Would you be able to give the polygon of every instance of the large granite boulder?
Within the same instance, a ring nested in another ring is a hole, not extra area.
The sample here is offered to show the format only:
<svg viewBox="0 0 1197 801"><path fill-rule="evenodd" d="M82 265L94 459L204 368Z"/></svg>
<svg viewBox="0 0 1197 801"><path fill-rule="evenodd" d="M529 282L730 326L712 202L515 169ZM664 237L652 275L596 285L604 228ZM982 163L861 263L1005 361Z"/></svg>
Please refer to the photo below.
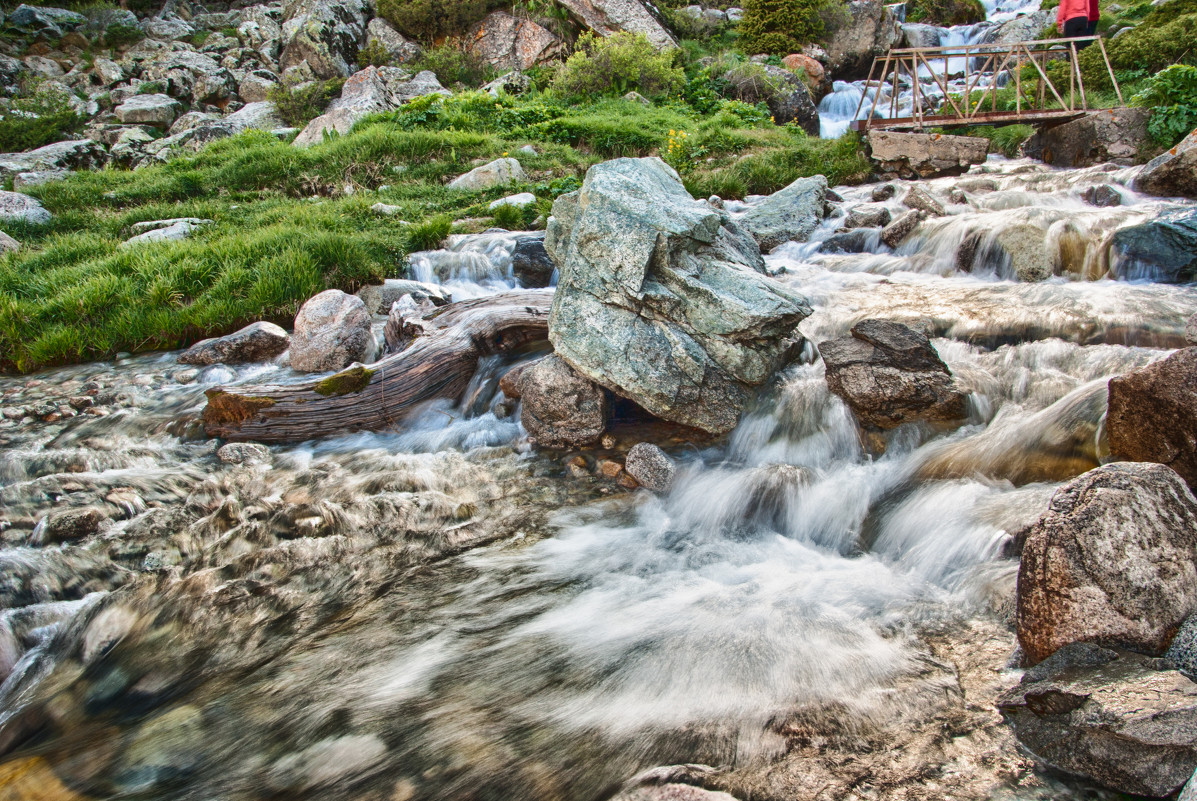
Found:
<svg viewBox="0 0 1197 801"><path fill-rule="evenodd" d="M1134 180L1133 187L1136 191L1155 196L1197 198L1197 129L1177 145L1146 164Z"/></svg>
<svg viewBox="0 0 1197 801"><path fill-rule="evenodd" d="M423 52L422 48L416 43L408 39L382 18L376 17L370 21L367 27L367 47L374 47L381 48L394 63L404 63L412 61L420 57Z"/></svg>
<svg viewBox="0 0 1197 801"><path fill-rule="evenodd" d="M990 44L1011 44L1037 40L1047 25L1055 24L1056 9L1052 8L1019 15L998 25L992 27L983 34L983 43Z"/></svg>
<svg viewBox="0 0 1197 801"><path fill-rule="evenodd" d="M820 118L809 88L799 76L789 70L768 65L747 64L734 68L722 75L727 87L725 91L729 97L753 104L766 103L776 123L781 124L795 122L811 136L819 136Z"/></svg>
<svg viewBox="0 0 1197 801"><path fill-rule="evenodd" d="M394 109L418 97L430 94L451 95L439 82L434 73L426 70L414 75L403 68L370 66L356 73L346 81L340 98L333 101L326 112L309 123L293 142L297 146L304 147L321 142L326 131L334 131L339 134L347 134L357 121L370 114Z"/></svg>
<svg viewBox="0 0 1197 801"><path fill-rule="evenodd" d="M920 420L940 423L961 421L966 415L965 395L956 387L950 372L925 334L900 323L883 320L864 320L851 329L852 336L823 342L818 346L825 365L827 383L830 390L846 402L863 425L873 429L888 430L903 424Z"/></svg>
<svg viewBox="0 0 1197 801"><path fill-rule="evenodd" d="M157 94L135 95L114 109L114 113L119 121L126 124L142 124L167 129L182 112L182 104L167 94Z"/></svg>
<svg viewBox="0 0 1197 801"><path fill-rule="evenodd" d="M515 395L521 399L521 423L535 444L546 447L566 447L590 445L598 441L606 427L608 406L605 392L601 387L579 374L564 361L555 355L550 355L519 371L514 384Z"/></svg>
<svg viewBox="0 0 1197 801"><path fill-rule="evenodd" d="M36 6L21 4L5 20L6 25L27 34L44 37L48 39L60 39L67 33L83 27L87 22L87 17L77 12L60 8Z"/></svg>
<svg viewBox="0 0 1197 801"><path fill-rule="evenodd" d="M224 106L236 95L238 81L234 74L209 54L195 52L189 49L172 50L167 49L158 52L154 57L143 65L141 76L143 80L156 82L164 85L166 94L183 102Z"/></svg>
<svg viewBox="0 0 1197 801"><path fill-rule="evenodd" d="M242 44L257 53L266 64L276 64L281 51L282 27L275 15L277 7L255 5L242 10L242 20L237 29L237 35Z"/></svg>
<svg viewBox="0 0 1197 801"><path fill-rule="evenodd" d="M824 176L818 175L808 178L801 178L752 207L736 221L755 238L761 251L768 252L787 242L793 241L802 242L807 241L825 215L828 185Z"/></svg>
<svg viewBox="0 0 1197 801"><path fill-rule="evenodd" d="M1197 768L1197 684L1175 670L1160 670L1142 655L1084 644L1067 645L1023 676L1022 681L999 697L996 703L1023 746L1053 768L1091 780L1111 790L1137 796L1166 797L1180 789Z"/></svg>
<svg viewBox="0 0 1197 801"><path fill-rule="evenodd" d="M1017 635L1029 663L1038 663L1068 643L1083 642L1125 647L1156 655L1163 653L1187 616L1197 609L1197 502L1179 475L1169 467L1151 463L1117 462L1089 471L1061 488L1052 498L1048 511L1031 527L1023 546L1017 589Z"/></svg>
<svg viewBox="0 0 1197 801"><path fill-rule="evenodd" d="M989 143L985 138L932 134L872 131L868 135L869 154L878 172L883 175L914 180L953 175L961 175L973 165L982 163L987 159Z"/></svg>
<svg viewBox="0 0 1197 801"><path fill-rule="evenodd" d="M1134 164L1139 152L1151 142L1146 126L1152 110L1144 108L1100 109L1072 122L1040 130L1022 146L1023 154L1060 168L1079 168L1110 162L1128 166Z"/></svg>
<svg viewBox="0 0 1197 801"><path fill-rule="evenodd" d="M519 19L504 11L494 11L471 28L466 39L468 52L498 69L522 71L559 58L564 54L564 44L559 37L531 20Z"/></svg>
<svg viewBox="0 0 1197 801"><path fill-rule="evenodd" d="M19 153L0 154L0 179L10 178L20 173L60 170L77 170L94 169L104 166L108 158L107 152L101 144L90 139L82 139L55 143L32 150Z"/></svg>
<svg viewBox="0 0 1197 801"><path fill-rule="evenodd" d="M527 181L527 176L517 159L509 157L504 157L480 166L456 178L448 184L448 188L469 191L481 191L498 186L505 186L512 183L521 183Z"/></svg>
<svg viewBox="0 0 1197 801"><path fill-rule="evenodd" d="M303 372L316 372L340 370L355 362L366 362L372 354L374 344L371 329L371 316L361 299L331 288L316 295L302 306L296 318L291 344L290 362L293 369Z"/></svg>
<svg viewBox="0 0 1197 801"><path fill-rule="evenodd" d="M559 4L591 30L605 37L623 31L644 34L649 41L660 50L675 47L677 43L665 21L653 4L639 0L558 0Z"/></svg>
<svg viewBox="0 0 1197 801"><path fill-rule="evenodd" d="M52 219L52 215L35 198L16 192L0 191L0 221L12 220L32 224L46 224Z"/></svg>
<svg viewBox="0 0 1197 801"><path fill-rule="evenodd" d="M1148 280L1159 283L1186 283L1197 280L1197 210L1186 209L1162 213L1148 222L1123 228L1115 232L1111 242L1110 273L1112 277L1128 280Z"/></svg>
<svg viewBox="0 0 1197 801"><path fill-rule="evenodd" d="M182 364L205 366L219 363L230 364L258 362L271 359L285 351L289 345L289 337L286 331L279 326L270 322L258 321L227 336L207 339L193 345L178 356L177 361Z"/></svg>
<svg viewBox="0 0 1197 801"><path fill-rule="evenodd" d="M793 353L801 338L794 329L811 312L807 302L767 277L757 243L725 213L689 196L676 172L656 158L624 158L591 167L580 190L557 198L544 245L561 272L550 317L549 335L557 354L583 375L663 418L717 434L733 429L747 400Z"/></svg>
<svg viewBox="0 0 1197 801"><path fill-rule="evenodd" d="M1039 282L1051 277L1053 273L1053 267L1047 244L1047 231L1034 224L1026 223L1017 223L1002 228L994 232L986 250L987 255L1000 260L1002 272L1023 282Z"/></svg>
<svg viewBox="0 0 1197 801"><path fill-rule="evenodd" d="M895 7L880 0L852 0L846 5L852 19L839 26L825 44L829 71L835 80L852 80L865 78L874 58L885 55L891 48L896 47L902 38L901 20Z"/></svg>
<svg viewBox="0 0 1197 801"><path fill-rule="evenodd" d="M350 76L359 48L365 43L367 22L372 4L364 0L288 0L284 5L282 32L283 49L279 61L280 71L306 63L315 77L325 79Z"/></svg>
<svg viewBox="0 0 1197 801"><path fill-rule="evenodd" d="M1108 410L1106 426L1111 452L1116 457L1135 461L1160 463L1170 466L1191 486L1197 486L1197 445L1192 432L1197 431L1197 347L1189 347L1178 351L1165 359L1110 380Z"/></svg>

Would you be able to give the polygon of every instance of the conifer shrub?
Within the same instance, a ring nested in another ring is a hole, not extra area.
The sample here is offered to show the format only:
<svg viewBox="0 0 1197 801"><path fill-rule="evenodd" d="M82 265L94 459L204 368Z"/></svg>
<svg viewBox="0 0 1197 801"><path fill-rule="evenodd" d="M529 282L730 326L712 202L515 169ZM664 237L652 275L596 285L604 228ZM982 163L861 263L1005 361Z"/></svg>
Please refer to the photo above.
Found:
<svg viewBox="0 0 1197 801"><path fill-rule="evenodd" d="M621 32L605 38L588 32L578 40L574 54L567 60L552 83L552 90L566 97L589 97L609 95L622 95L634 90L651 99L681 92L685 84L685 72L675 64L672 52L658 52L644 34Z"/></svg>
<svg viewBox="0 0 1197 801"><path fill-rule="evenodd" d="M378 14L404 35L430 43L442 37L460 35L470 26L484 17L490 8L487 0L377 0Z"/></svg>
<svg viewBox="0 0 1197 801"><path fill-rule="evenodd" d="M302 127L324 112L333 99L339 95L344 83L344 79L333 79L326 81L316 81L289 88L275 85L270 91L268 97L275 104L279 117L291 127Z"/></svg>
<svg viewBox="0 0 1197 801"><path fill-rule="evenodd" d="M13 100L5 107L0 107L0 152L18 152L39 147L66 139L68 135L81 129L86 120L76 113L66 93L49 85L45 80L28 79L21 84L21 96Z"/></svg>
<svg viewBox="0 0 1197 801"><path fill-rule="evenodd" d="M741 40L745 51L752 53L784 54L796 51L803 45L819 39L828 28L828 20L837 16L842 7L838 0L746 0L743 4L744 15L740 25Z"/></svg>

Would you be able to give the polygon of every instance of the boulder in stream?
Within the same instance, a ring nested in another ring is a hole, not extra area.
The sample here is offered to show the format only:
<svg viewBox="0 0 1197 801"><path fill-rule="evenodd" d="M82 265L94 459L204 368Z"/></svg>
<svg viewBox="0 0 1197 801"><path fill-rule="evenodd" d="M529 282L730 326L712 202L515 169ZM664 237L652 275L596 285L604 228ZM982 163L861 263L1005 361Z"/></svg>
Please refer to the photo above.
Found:
<svg viewBox="0 0 1197 801"><path fill-rule="evenodd" d="M521 422L531 439L539 446L552 447L586 446L597 442L605 430L608 408L606 396L602 388L579 374L563 360L554 355L550 355L519 371L514 378L515 391L521 400Z"/></svg>
<svg viewBox="0 0 1197 801"><path fill-rule="evenodd" d="M1081 168L1103 163L1115 163L1127 166L1134 164L1137 156L1151 142L1146 126L1152 110L1145 108L1099 109L1077 120L1040 130L1023 144L1022 151L1027 156L1061 168Z"/></svg>
<svg viewBox="0 0 1197 801"><path fill-rule="evenodd" d="M819 349L825 363L827 384L830 390L845 401L865 426L875 429L887 430L912 421L953 422L962 420L966 414L965 396L955 385L950 372L925 334L900 323L883 320L864 320L851 329L852 336L820 343Z"/></svg>
<svg viewBox="0 0 1197 801"><path fill-rule="evenodd" d="M318 372L340 370L355 362L363 362L369 359L374 348L370 315L361 299L338 290L330 289L316 295L304 303L296 317L290 356L292 369L303 372Z"/></svg>
<svg viewBox="0 0 1197 801"><path fill-rule="evenodd" d="M927 218L926 212L919 209L912 209L886 225L881 234L881 239L883 243L893 249L897 249L900 244Z"/></svg>
<svg viewBox="0 0 1197 801"><path fill-rule="evenodd" d="M642 442L630 448L626 458L624 468L640 485L654 492L666 492L672 485L676 469L674 462L667 454L654 444Z"/></svg>
<svg viewBox="0 0 1197 801"><path fill-rule="evenodd" d="M1151 660L1141 655L1079 643L1066 646L1025 675L1020 683L998 697L997 705L1024 747L1055 769L1091 780L1111 790L1139 796L1167 797L1181 788L1197 768L1197 684L1175 670L1158 670Z"/></svg>
<svg viewBox="0 0 1197 801"><path fill-rule="evenodd" d="M823 218L828 189L826 178L820 175L807 178L801 178L752 207L738 220L739 224L755 238L761 251L767 252L789 241L806 242Z"/></svg>
<svg viewBox="0 0 1197 801"><path fill-rule="evenodd" d="M1112 455L1126 460L1165 464L1172 468L1191 486L1197 486L1197 445L1192 434L1197 428L1197 346L1179 350L1165 359L1110 380L1106 428Z"/></svg>
<svg viewBox="0 0 1197 801"><path fill-rule="evenodd" d="M1154 655L1162 655L1185 619L1197 608L1197 501L1176 471L1160 464L1117 462L1091 470L1061 488L1052 498L1047 512L1031 527L1023 547L1017 587L1017 635L1028 661L1034 665L1069 643L1084 642L1131 648Z"/></svg>
<svg viewBox="0 0 1197 801"><path fill-rule="evenodd" d="M230 364L266 361L282 353L289 345L289 337L286 331L274 323L260 321L251 324L230 335L203 340L190 347L178 356L177 361L182 364L205 366L220 363Z"/></svg>
<svg viewBox="0 0 1197 801"><path fill-rule="evenodd" d="M868 135L869 155L879 173L908 179L923 179L941 176L961 175L973 165L983 163L988 156L989 141L983 138L933 134L872 131Z"/></svg>
<svg viewBox="0 0 1197 801"><path fill-rule="evenodd" d="M1135 179L1133 187L1136 191L1151 195L1165 197L1182 197L1197 199L1197 130L1196 129L1177 145L1146 164Z"/></svg>
<svg viewBox="0 0 1197 801"><path fill-rule="evenodd" d="M589 169L581 189L557 198L544 245L561 272L549 322L549 335L557 354L581 374L662 418L714 433L726 433L735 427L747 398L791 357L802 340L795 327L811 313L806 301L766 276L758 244L729 215L689 196L676 172L658 158L621 159L601 163Z"/></svg>
<svg viewBox="0 0 1197 801"><path fill-rule="evenodd" d="M1197 209L1185 209L1161 214L1151 221L1123 228L1115 232L1111 246L1111 276L1125 280L1148 280L1158 283L1187 283L1197 279Z"/></svg>

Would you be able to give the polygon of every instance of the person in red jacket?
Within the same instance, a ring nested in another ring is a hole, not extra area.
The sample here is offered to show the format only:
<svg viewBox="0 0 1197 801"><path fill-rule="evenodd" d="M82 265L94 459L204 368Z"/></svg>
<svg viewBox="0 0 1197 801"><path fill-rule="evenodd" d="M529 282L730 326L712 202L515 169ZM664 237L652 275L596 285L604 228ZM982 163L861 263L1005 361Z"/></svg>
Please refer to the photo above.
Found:
<svg viewBox="0 0 1197 801"><path fill-rule="evenodd" d="M1064 38L1082 37L1088 35L1090 8L1090 0L1060 0L1057 15L1057 28Z"/></svg>
<svg viewBox="0 0 1197 801"><path fill-rule="evenodd" d="M1089 0L1088 13L1088 23L1087 35L1092 36L1096 35L1098 23L1100 19L1100 13L1098 0Z"/></svg>

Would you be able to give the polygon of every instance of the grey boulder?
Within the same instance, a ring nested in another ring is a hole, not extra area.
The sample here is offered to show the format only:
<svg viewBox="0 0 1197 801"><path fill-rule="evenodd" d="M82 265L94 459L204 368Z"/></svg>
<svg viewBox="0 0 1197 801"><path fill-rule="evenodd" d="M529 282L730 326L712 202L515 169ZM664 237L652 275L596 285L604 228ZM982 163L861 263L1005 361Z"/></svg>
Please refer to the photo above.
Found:
<svg viewBox="0 0 1197 801"><path fill-rule="evenodd" d="M363 301L369 314L388 314L394 302L406 295L413 295L417 301L427 298L437 307L451 302L451 296L438 285L403 279L386 279L382 285L367 285L355 294Z"/></svg>
<svg viewBox="0 0 1197 801"><path fill-rule="evenodd" d="M178 356L177 361L182 364L205 366L220 363L231 364L267 361L282 353L289 346L289 337L286 331L279 326L269 322L259 321L226 336L204 340L190 347Z"/></svg>
<svg viewBox="0 0 1197 801"><path fill-rule="evenodd" d="M1040 130L1023 144L1022 151L1024 155L1061 168L1081 168L1103 163L1116 163L1125 166L1133 165L1137 156L1151 141L1146 127L1152 110L1144 108L1101 109L1074 121Z"/></svg>
<svg viewBox="0 0 1197 801"><path fill-rule="evenodd" d="M1177 472L1161 464L1117 462L1089 471L1063 487L1053 496L1048 510L1032 527L1024 543L1019 571L1016 610L1018 639L1030 663L1037 663L1069 643L1084 642L1125 647L1156 655L1164 653L1181 624L1197 607L1197 502Z"/></svg>
<svg viewBox="0 0 1197 801"><path fill-rule="evenodd" d="M0 191L0 220L10 220L33 224L46 224L52 219L52 215L35 199L27 195L15 192Z"/></svg>
<svg viewBox="0 0 1197 801"><path fill-rule="evenodd" d="M134 95L113 110L119 121L126 124L145 124L164 129L169 128L182 112L182 103L165 94Z"/></svg>
<svg viewBox="0 0 1197 801"><path fill-rule="evenodd" d="M514 378L515 392L521 400L521 423L534 443L546 447L565 447L590 445L598 441L605 429L608 409L606 395L601 387L576 372L566 362L554 355L550 355L519 371Z"/></svg>
<svg viewBox="0 0 1197 801"><path fill-rule="evenodd" d="M517 18L503 11L494 11L471 28L466 38L468 51L477 58L499 69L522 71L558 59L564 52L564 44L560 38L532 20Z"/></svg>
<svg viewBox="0 0 1197 801"><path fill-rule="evenodd" d="M675 462L655 444L641 442L630 448L626 458L624 469L642 486L654 492L667 492L672 485L676 470Z"/></svg>
<svg viewBox="0 0 1197 801"><path fill-rule="evenodd" d="M431 94L450 95L449 91L441 86L434 73L426 70L415 75L401 68L371 66L356 73L346 81L340 98L334 100L325 113L311 121L294 140L295 146L306 147L323 141L325 133L347 134L358 121L367 115L397 108L415 98Z"/></svg>
<svg viewBox="0 0 1197 801"><path fill-rule="evenodd" d="M736 221L756 239L761 251L768 252L789 241L805 242L823 219L828 187L825 176L818 175L808 178L801 178L752 207Z"/></svg>
<svg viewBox="0 0 1197 801"><path fill-rule="evenodd" d="M557 198L544 244L559 269L559 281L550 316L549 335L557 354L587 378L635 402L654 415L713 433L725 433L734 428L747 399L785 363L802 340L795 326L811 312L806 301L763 275L764 264L755 241L725 213L690 197L676 172L656 158L621 159L596 165L588 171L581 190Z"/></svg>
<svg viewBox="0 0 1197 801"><path fill-rule="evenodd" d="M559 4L575 18L581 20L585 27L605 37L619 32L642 33L659 51L677 46L677 42L664 19L653 4L639 0L559 0Z"/></svg>
<svg viewBox="0 0 1197 801"><path fill-rule="evenodd" d="M51 144L32 150L19 153L0 154L0 178L8 178L23 172L94 169L104 166L109 155L102 145L90 139L64 141Z"/></svg>
<svg viewBox="0 0 1197 801"><path fill-rule="evenodd" d="M376 17L369 22L367 29L367 46L374 46L382 49L393 62L402 63L413 61L422 55L422 48L405 37L381 17Z"/></svg>
<svg viewBox="0 0 1197 801"><path fill-rule="evenodd" d="M296 317L292 339L290 359L292 368L301 372L318 372L340 370L355 362L366 362L372 354L374 345L371 329L371 316L361 299L338 290L331 289L320 293L304 303Z"/></svg>
<svg viewBox="0 0 1197 801"><path fill-rule="evenodd" d="M1197 279L1197 211L1190 208L1164 212L1148 222L1125 227L1115 232L1111 242L1110 259L1112 277L1127 280L1148 280L1159 283L1187 283Z"/></svg>
<svg viewBox="0 0 1197 801"><path fill-rule="evenodd" d="M503 186L513 183L521 183L527 181L527 176L517 159L509 157L501 158L478 167L458 177L448 184L448 188L470 191L480 191L498 186Z"/></svg>
<svg viewBox="0 0 1197 801"><path fill-rule="evenodd" d="M1149 162L1143 167L1134 181L1133 187L1136 191L1155 196L1197 198L1197 129L1177 145Z"/></svg>
<svg viewBox="0 0 1197 801"><path fill-rule="evenodd" d="M284 18L281 38L283 47L278 66L283 70L306 63L316 78L325 79L349 76L359 48L365 43L367 22L372 5L363 0L289 0L284 5Z"/></svg>

